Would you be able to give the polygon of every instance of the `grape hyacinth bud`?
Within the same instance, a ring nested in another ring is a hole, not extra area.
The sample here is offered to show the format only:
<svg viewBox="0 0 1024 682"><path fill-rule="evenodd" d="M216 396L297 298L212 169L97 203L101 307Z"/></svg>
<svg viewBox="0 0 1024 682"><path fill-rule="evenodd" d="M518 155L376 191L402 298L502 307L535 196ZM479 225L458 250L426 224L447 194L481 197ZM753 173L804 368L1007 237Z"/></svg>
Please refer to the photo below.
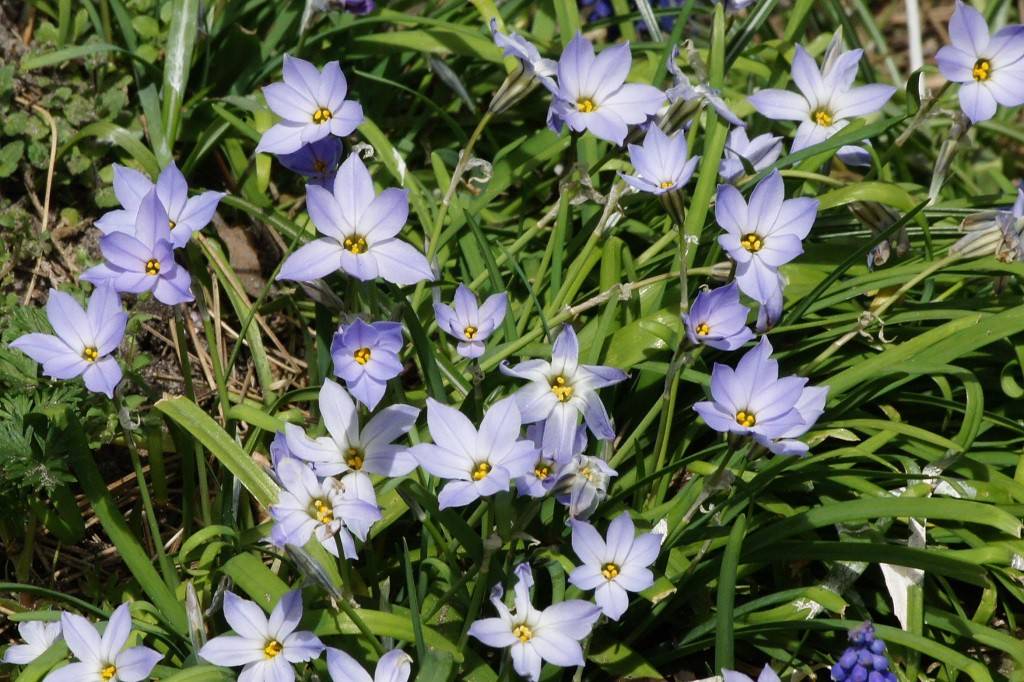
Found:
<svg viewBox="0 0 1024 682"><path fill-rule="evenodd" d="M837 682L896 682L897 677L889 668L889 660L885 654L886 646L884 642L876 637L873 625L867 622L849 632L850 645L831 668L831 679Z"/></svg>

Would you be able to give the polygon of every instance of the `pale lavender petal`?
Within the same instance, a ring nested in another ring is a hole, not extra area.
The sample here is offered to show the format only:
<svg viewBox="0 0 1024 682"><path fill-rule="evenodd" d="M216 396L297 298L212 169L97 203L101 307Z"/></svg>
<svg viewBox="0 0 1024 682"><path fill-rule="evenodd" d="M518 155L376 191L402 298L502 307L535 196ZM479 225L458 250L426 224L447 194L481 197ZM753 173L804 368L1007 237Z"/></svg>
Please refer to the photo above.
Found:
<svg viewBox="0 0 1024 682"><path fill-rule="evenodd" d="M364 117L362 106L358 102L352 101L345 101L336 112L330 123L330 132L339 137L344 137L352 133L358 126L362 124Z"/></svg>
<svg viewBox="0 0 1024 682"><path fill-rule="evenodd" d="M871 114L881 109L891 98L896 91L895 87L879 84L871 84L851 89L834 100L834 117L846 119Z"/></svg>
<svg viewBox="0 0 1024 682"><path fill-rule="evenodd" d="M715 216L717 224L731 234L737 237L744 234L748 231L748 207L739 190L730 185L720 185L717 192L715 206Z"/></svg>
<svg viewBox="0 0 1024 682"><path fill-rule="evenodd" d="M204 228L212 220L221 199L226 195L222 192L208 191L188 199L177 220L176 226L171 230L172 238L176 248L181 248L194 233Z"/></svg>
<svg viewBox="0 0 1024 682"><path fill-rule="evenodd" d="M258 153L287 154L295 152L303 146L302 133L306 125L287 122L280 122L263 133L255 151Z"/></svg>
<svg viewBox="0 0 1024 682"><path fill-rule="evenodd" d="M360 664L350 655L338 649L327 647L327 668L332 680L336 681L357 682L373 682L372 678Z"/></svg>
<svg viewBox="0 0 1024 682"><path fill-rule="evenodd" d="M271 634L268 627L268 621L262 609L254 602L243 599L231 591L227 591L224 595L223 606L223 613L226 620L233 630L242 637L253 640L267 640Z"/></svg>
<svg viewBox="0 0 1024 682"><path fill-rule="evenodd" d="M530 642L536 652L545 660L555 665L564 667L575 666L580 666L584 664L583 652L579 642L563 633L556 630L545 628L534 637Z"/></svg>
<svg viewBox="0 0 1024 682"><path fill-rule="evenodd" d="M407 682L411 672L411 666L412 658L400 649L394 649L381 656L376 667L374 677L374 682Z"/></svg>
<svg viewBox="0 0 1024 682"><path fill-rule="evenodd" d="M114 661L118 679L124 682L138 682L149 679L150 674L155 666L164 656L150 647L138 646L126 650L119 654Z"/></svg>
<svg viewBox="0 0 1024 682"><path fill-rule="evenodd" d="M82 662L93 663L100 661L100 655L102 650L101 637L94 626L82 616L65 612L61 612L61 628L63 637L73 655Z"/></svg>
<svg viewBox="0 0 1024 682"><path fill-rule="evenodd" d="M624 589L633 592L639 592L644 590L653 585L654 581L653 573L649 569L637 565L629 564L621 567L619 574L615 579L615 583Z"/></svg>
<svg viewBox="0 0 1024 682"><path fill-rule="evenodd" d="M216 665L232 667L260 662L266 659L263 649L266 643L266 639L250 639L238 636L222 635L209 640L200 650L197 655L204 660Z"/></svg>
<svg viewBox="0 0 1024 682"><path fill-rule="evenodd" d="M341 447L347 447L359 439L359 418L355 403L346 391L335 382L328 379L323 382L318 398L318 405L324 420L327 429L334 441Z"/></svg>
<svg viewBox="0 0 1024 682"><path fill-rule="evenodd" d="M601 608L603 613L610 619L616 621L624 614L628 607L629 603L629 598L625 589L614 581L605 581L604 584L598 586L595 591L594 600Z"/></svg>
<svg viewBox="0 0 1024 682"><path fill-rule="evenodd" d="M954 45L945 45L934 55L941 74L950 81L968 83L973 81L972 70L977 58Z"/></svg>
<svg viewBox="0 0 1024 682"><path fill-rule="evenodd" d="M614 440L615 432L603 403L596 393L588 391L578 396L583 405L583 415L587 425L599 440Z"/></svg>
<svg viewBox="0 0 1024 682"><path fill-rule="evenodd" d="M543 661L540 655L535 650L531 644L524 644L517 641L510 649L514 670L521 676L525 678L530 682L539 682Z"/></svg>
<svg viewBox="0 0 1024 682"><path fill-rule="evenodd" d="M84 662L73 662L63 667L53 670L46 675L45 682L82 682L94 680L97 673L97 662L92 662L88 663Z"/></svg>
<svg viewBox="0 0 1024 682"><path fill-rule="evenodd" d="M292 590L283 595L273 609L268 620L268 631L273 638L282 642L288 635L294 631L301 619L303 608L301 590Z"/></svg>
<svg viewBox="0 0 1024 682"><path fill-rule="evenodd" d="M959 99L962 110L974 124L991 119L995 115L997 108L997 102L990 90L977 81L960 86Z"/></svg>
<svg viewBox="0 0 1024 682"><path fill-rule="evenodd" d="M9 344L10 347L20 350L38 363L43 364L61 356L70 356L81 360L80 352L73 349L65 342L56 336L40 333L31 333L20 336Z"/></svg>
<svg viewBox="0 0 1024 682"><path fill-rule="evenodd" d="M612 520L608 527L607 540L608 560L620 566L625 564L633 544L635 533L635 527L628 512L623 512Z"/></svg>
<svg viewBox="0 0 1024 682"><path fill-rule="evenodd" d="M417 420L420 410L410 405L399 404L386 407L370 419L362 430L361 437L363 446L368 450L390 443L410 430Z"/></svg>
<svg viewBox="0 0 1024 682"><path fill-rule="evenodd" d="M315 102L304 92L296 89L285 82L276 82L262 88L262 92L269 108L276 114L285 120L304 123L310 119L317 106Z"/></svg>
<svg viewBox="0 0 1024 682"><path fill-rule="evenodd" d="M445 449L433 444L419 444L410 448L410 452L424 469L429 473L440 478L462 480L469 479L469 471L473 464L473 460L467 455Z"/></svg>
<svg viewBox="0 0 1024 682"><path fill-rule="evenodd" d="M338 242L331 238L321 238L304 245L291 254L282 265L276 279L293 281L308 282L325 277L341 269L343 248Z"/></svg>
<svg viewBox="0 0 1024 682"><path fill-rule="evenodd" d="M591 96L600 105L624 83L631 67L631 54L629 42L608 46L595 58L587 72L586 79L582 89L582 93Z"/></svg>
<svg viewBox="0 0 1024 682"><path fill-rule="evenodd" d="M748 100L753 107L764 116L771 119L782 120L804 121L809 119L811 108L809 104L802 96L795 93L778 89L767 89L748 96Z"/></svg>
<svg viewBox="0 0 1024 682"><path fill-rule="evenodd" d="M361 216L375 197L372 179L365 165L358 154L353 153L342 163L335 180L333 191L347 225L354 229L359 225Z"/></svg>
<svg viewBox="0 0 1024 682"><path fill-rule="evenodd" d="M600 614L600 609L591 603L580 600L568 600L552 605L543 611L538 625L539 629L560 632L577 640L587 636Z"/></svg>
<svg viewBox="0 0 1024 682"><path fill-rule="evenodd" d="M81 374L87 389L93 392L102 393L112 398L115 389L122 377L122 371L116 360L112 357L105 357L91 363Z"/></svg>
<svg viewBox="0 0 1024 682"><path fill-rule="evenodd" d="M71 348L80 353L86 347L94 344L92 326L86 313L74 297L66 293L51 288L46 306L47 316L57 336L66 342Z"/></svg>
<svg viewBox="0 0 1024 682"><path fill-rule="evenodd" d="M480 497L480 493L476 485L467 481L463 481L451 480L442 489L438 495L438 499L439 509L443 509L468 505Z"/></svg>
<svg viewBox="0 0 1024 682"><path fill-rule="evenodd" d="M521 430L521 416L514 398L510 397L497 402L489 408L483 417L475 444L476 450L481 454L506 449L517 440Z"/></svg>
<svg viewBox="0 0 1024 682"><path fill-rule="evenodd" d="M571 542L573 550L584 564L593 565L598 565L608 560L608 553L606 544L596 529L590 524L584 521L572 520L570 524L572 529Z"/></svg>
<svg viewBox="0 0 1024 682"><path fill-rule="evenodd" d="M377 261L380 276L384 279L400 286L406 286L434 279L434 275L426 258L421 252L406 242L396 239L390 239L374 245L369 252Z"/></svg>
<svg viewBox="0 0 1024 682"><path fill-rule="evenodd" d="M113 168L113 187L115 195L127 214L134 216L143 198L154 188L154 184L149 177L137 170L114 163Z"/></svg>
<svg viewBox="0 0 1024 682"><path fill-rule="evenodd" d="M655 115L667 101L664 93L656 87L646 84L626 83L599 104L598 113L611 110L623 121L627 124L638 124L643 122L650 116Z"/></svg>
<svg viewBox="0 0 1024 682"><path fill-rule="evenodd" d="M949 22L949 31L951 42L962 50L971 52L978 57L982 57L989 43L989 30L984 18L978 10L957 0L956 8Z"/></svg>
<svg viewBox="0 0 1024 682"><path fill-rule="evenodd" d="M293 632L279 640L283 645L283 655L290 663L296 663L313 660L319 657L325 648L320 639L311 632L306 631Z"/></svg>
<svg viewBox="0 0 1024 682"><path fill-rule="evenodd" d="M376 243L396 236L407 221L409 209L408 190L395 188L387 188L372 200L362 215L358 228L361 234L366 237L371 247Z"/></svg>

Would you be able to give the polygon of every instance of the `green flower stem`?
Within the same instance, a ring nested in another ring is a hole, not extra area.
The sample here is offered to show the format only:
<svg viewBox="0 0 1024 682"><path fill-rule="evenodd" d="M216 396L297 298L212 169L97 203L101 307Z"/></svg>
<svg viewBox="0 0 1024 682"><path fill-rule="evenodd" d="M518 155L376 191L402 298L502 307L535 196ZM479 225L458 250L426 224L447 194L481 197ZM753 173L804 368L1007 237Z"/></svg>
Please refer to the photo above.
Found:
<svg viewBox="0 0 1024 682"><path fill-rule="evenodd" d="M179 359L187 397L195 403L195 393L192 378L192 369L188 349L188 343L184 328L183 311L184 305L174 308L174 330L179 352ZM205 454L199 442L193 439L198 477L200 510L203 526L209 526L212 522L210 507L208 477Z"/></svg>

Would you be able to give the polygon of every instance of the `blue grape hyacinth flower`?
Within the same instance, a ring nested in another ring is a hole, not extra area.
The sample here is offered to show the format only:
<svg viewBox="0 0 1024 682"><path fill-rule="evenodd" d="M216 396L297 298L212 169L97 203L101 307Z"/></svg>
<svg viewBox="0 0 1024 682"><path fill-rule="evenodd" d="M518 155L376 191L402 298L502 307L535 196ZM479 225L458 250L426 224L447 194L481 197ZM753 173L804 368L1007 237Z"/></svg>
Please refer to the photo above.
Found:
<svg viewBox="0 0 1024 682"><path fill-rule="evenodd" d="M849 632L850 645L831 668L831 679L837 682L897 682L897 677L889 668L889 661L886 655L886 644L876 636L873 625L869 622L865 623Z"/></svg>

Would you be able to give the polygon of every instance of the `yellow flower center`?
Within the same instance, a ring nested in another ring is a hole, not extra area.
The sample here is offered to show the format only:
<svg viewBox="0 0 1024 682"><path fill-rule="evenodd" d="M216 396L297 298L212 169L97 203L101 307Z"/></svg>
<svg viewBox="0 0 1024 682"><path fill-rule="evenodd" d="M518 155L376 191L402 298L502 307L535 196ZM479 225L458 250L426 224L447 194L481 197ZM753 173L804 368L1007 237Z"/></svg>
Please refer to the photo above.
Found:
<svg viewBox="0 0 1024 682"><path fill-rule="evenodd" d="M326 525L332 523L334 519L333 512L333 508L329 503L322 499L315 499L312 504L313 508L313 516L321 523Z"/></svg>
<svg viewBox="0 0 1024 682"><path fill-rule="evenodd" d="M83 349L82 354L82 358L88 362L92 363L96 361L99 356L97 348L93 346L88 346Z"/></svg>
<svg viewBox="0 0 1024 682"><path fill-rule="evenodd" d="M314 170L318 173L324 173L326 169L326 164L322 160L316 159L318 160L314 160L313 165Z"/></svg>
<svg viewBox="0 0 1024 682"><path fill-rule="evenodd" d="M706 322L702 322L695 326L695 331L697 335L702 336L707 336L710 332L710 326Z"/></svg>
<svg viewBox="0 0 1024 682"><path fill-rule="evenodd" d="M748 412L744 410L741 410L736 413L736 422L740 425L746 428L751 428L756 424L756 420L755 416L752 412Z"/></svg>
<svg viewBox="0 0 1024 682"><path fill-rule="evenodd" d="M273 639L268 641L263 651L267 659L272 659L281 654L283 647L281 643Z"/></svg>
<svg viewBox="0 0 1024 682"><path fill-rule="evenodd" d="M833 122L833 116L831 112L824 108L813 111L812 119L817 125L825 127L831 126Z"/></svg>
<svg viewBox="0 0 1024 682"><path fill-rule="evenodd" d="M665 180L667 181L663 181L658 185L662 189L668 189L672 187L675 183L672 181Z"/></svg>
<svg viewBox="0 0 1024 682"><path fill-rule="evenodd" d="M363 347L356 350L353 354L353 356L356 362L361 365L366 365L370 361L371 357L371 351L368 347Z"/></svg>
<svg viewBox="0 0 1024 682"><path fill-rule="evenodd" d="M358 471L362 469L364 462L364 454L359 449L351 447L347 449L345 460L346 464L350 469Z"/></svg>
<svg viewBox="0 0 1024 682"><path fill-rule="evenodd" d="M465 338L469 340L473 340L476 336L478 332L478 328L472 325L467 325L464 330L464 334Z"/></svg>
<svg viewBox="0 0 1024 682"><path fill-rule="evenodd" d="M552 392L560 402L566 402L571 399L574 391L573 387L568 384L564 376L560 375L552 380L550 387Z"/></svg>
<svg viewBox="0 0 1024 682"><path fill-rule="evenodd" d="M366 240L362 235L355 234L346 238L343 244L344 248L356 255L358 255L366 252L368 248Z"/></svg>
<svg viewBox="0 0 1024 682"><path fill-rule="evenodd" d="M168 219L169 228L173 230L176 226L176 222L172 219Z"/></svg>
<svg viewBox="0 0 1024 682"><path fill-rule="evenodd" d="M972 77L977 81L986 81L991 78L992 66L990 61L986 59L978 59L972 69Z"/></svg>
<svg viewBox="0 0 1024 682"><path fill-rule="evenodd" d="M589 466L585 466L578 471L579 475L589 481L592 481L594 476L593 471Z"/></svg>
<svg viewBox="0 0 1024 682"><path fill-rule="evenodd" d="M160 272L161 268L159 260L152 258L146 262L145 267L145 274L149 276L157 276Z"/></svg>
<svg viewBox="0 0 1024 682"><path fill-rule="evenodd" d="M320 107L312 114L312 121L317 124L322 124L332 119L333 117L332 111L324 107Z"/></svg>
<svg viewBox="0 0 1024 682"><path fill-rule="evenodd" d="M109 665L100 670L100 675L103 680L110 680L116 675L117 671L116 667L113 665Z"/></svg>
<svg viewBox="0 0 1024 682"><path fill-rule="evenodd" d="M744 235L740 241L742 247L749 252L754 253L760 251L763 247L763 241L761 237L755 233L749 233Z"/></svg>
<svg viewBox="0 0 1024 682"><path fill-rule="evenodd" d="M479 481L485 478L489 474L493 467L488 462L484 461L477 464L473 470L471 476L474 481Z"/></svg>
<svg viewBox="0 0 1024 682"><path fill-rule="evenodd" d="M577 108L579 112L586 113L591 113L596 111L597 107L596 103L592 99L588 98L580 98L577 102Z"/></svg>
<svg viewBox="0 0 1024 682"><path fill-rule="evenodd" d="M617 564L609 562L603 565L601 572L604 577L609 581L614 579L620 574L620 568Z"/></svg>
<svg viewBox="0 0 1024 682"><path fill-rule="evenodd" d="M535 467L534 472L536 478L541 481L546 480L549 476L551 472L550 464L542 461L537 463Z"/></svg>
<svg viewBox="0 0 1024 682"><path fill-rule="evenodd" d="M513 627L512 633L520 642L525 643L529 641L533 638L532 630L525 624L520 624Z"/></svg>

